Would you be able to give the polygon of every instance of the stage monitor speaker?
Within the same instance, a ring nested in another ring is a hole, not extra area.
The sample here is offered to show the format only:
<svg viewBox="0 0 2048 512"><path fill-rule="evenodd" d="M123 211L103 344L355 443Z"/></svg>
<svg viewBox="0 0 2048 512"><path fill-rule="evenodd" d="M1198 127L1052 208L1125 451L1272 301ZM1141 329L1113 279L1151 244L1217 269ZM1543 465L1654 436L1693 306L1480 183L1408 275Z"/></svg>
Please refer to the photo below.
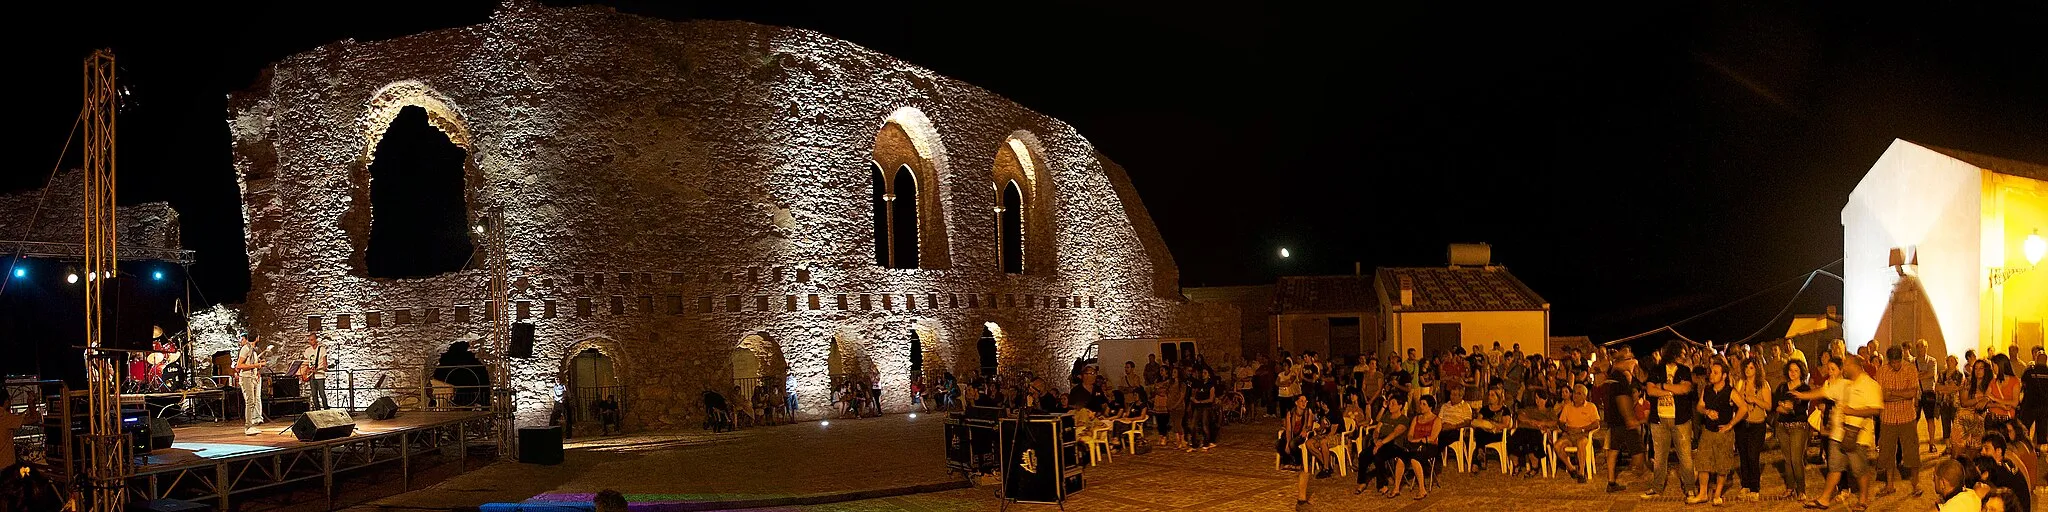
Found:
<svg viewBox="0 0 2048 512"><path fill-rule="evenodd" d="M510 345L507 354L511 358L525 358L532 357L533 346L535 341L535 328L533 324L528 322L519 322L512 325Z"/></svg>
<svg viewBox="0 0 2048 512"><path fill-rule="evenodd" d="M169 421L162 418L153 418L148 421L150 441L149 446L152 450L170 449L174 443L174 431Z"/></svg>
<svg viewBox="0 0 2048 512"><path fill-rule="evenodd" d="M354 431L354 422L345 411L337 409L308 411L291 425L291 430L300 441L317 441L333 439L349 436Z"/></svg>
<svg viewBox="0 0 2048 512"><path fill-rule="evenodd" d="M366 413L370 419L377 420L386 420L394 418L398 413L398 409L394 400L387 396L378 398L370 404L366 410Z"/></svg>
<svg viewBox="0 0 2048 512"><path fill-rule="evenodd" d="M518 462L548 465L561 464L563 457L562 431L560 426L550 426L546 427L526 427L518 429Z"/></svg>

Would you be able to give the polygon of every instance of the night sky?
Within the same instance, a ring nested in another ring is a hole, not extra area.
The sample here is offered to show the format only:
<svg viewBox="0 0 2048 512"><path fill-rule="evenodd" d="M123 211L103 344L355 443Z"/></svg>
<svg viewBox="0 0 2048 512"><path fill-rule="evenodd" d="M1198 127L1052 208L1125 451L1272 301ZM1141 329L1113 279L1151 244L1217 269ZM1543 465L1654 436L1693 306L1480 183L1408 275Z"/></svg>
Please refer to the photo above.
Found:
<svg viewBox="0 0 2048 512"><path fill-rule="evenodd" d="M619 10L672 19L735 19L818 30L982 87L1070 123L1129 171L1179 264L1183 286L1263 284L1280 275L1350 273L1354 260L1372 266L1441 266L1449 242L1481 242L1555 306L1554 333L1609 339L1662 325L1795 277L1841 257L1840 209L1856 182L1894 137L2048 164L2048 9L2037 3L1931 10L1661 2L1615 8L1555 4L1491 7L1449 1L1342 11L1246 4L1030 2L1003 6L874 2L623 2ZM225 94L249 86L266 63L342 38L370 40L483 22L493 2L413 2L154 4L136 7L71 2L21 16L9 39L15 119L9 146L15 156L0 191L30 190L42 183L76 113L80 62L94 47L113 46L138 103L120 122L122 202L169 200L183 215L186 247L199 251L193 273L206 302L240 302L249 285L225 116ZM1790 286L1688 325L1689 336L1727 340L1755 331L1792 296ZM1839 301L1840 283L1824 279L1793 310L1807 314Z"/></svg>

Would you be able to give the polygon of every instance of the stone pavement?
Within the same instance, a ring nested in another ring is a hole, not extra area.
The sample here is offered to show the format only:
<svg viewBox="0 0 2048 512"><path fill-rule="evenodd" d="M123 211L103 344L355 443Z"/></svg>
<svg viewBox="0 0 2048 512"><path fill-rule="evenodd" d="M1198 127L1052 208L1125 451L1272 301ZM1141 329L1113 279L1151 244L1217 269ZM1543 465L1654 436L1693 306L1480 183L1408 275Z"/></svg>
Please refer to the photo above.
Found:
<svg viewBox="0 0 2048 512"><path fill-rule="evenodd" d="M572 444L564 464L553 467L502 462L451 478L432 487L372 502L356 510L468 509L487 503L588 500L588 495L607 488L623 491L636 506L831 496L894 489L885 497L756 510L811 510L844 512L996 510L1003 507L992 486L906 494L910 486L950 486L962 480L945 472L940 414L927 414L913 420L906 415L758 428L722 434L694 431L599 438ZM1083 511L1171 510L1294 511L1295 473L1274 470L1271 446L1276 422L1225 427L1222 445L1208 452L1187 453L1161 449L1138 455L1117 454L1111 461L1086 469L1086 489L1070 498L1067 509ZM1632 481L1628 493L1606 494L1601 481L1580 485L1564 477L1527 479L1502 475L1497 471L1452 475L1424 501L1411 500L1412 489L1397 499L1351 495L1352 476L1311 481L1312 510L1512 510L1519 512L1604 510L1623 511L1712 510L1709 505L1685 506L1678 496L1645 501L1637 497L1646 484ZM1908 500L1902 484L1898 495L1880 499L1871 510L1923 510L1933 507L1932 495ZM1783 500L1731 501L1724 509L1800 512L1799 503ZM1773 454L1765 455L1764 494L1783 492ZM1807 477L1815 489L1823 480L1818 471L1809 465ZM1054 510L1052 506L1010 504L1015 510ZM1679 496L1675 477L1665 495Z"/></svg>
<svg viewBox="0 0 2048 512"><path fill-rule="evenodd" d="M715 434L702 430L572 439L563 464L551 466L501 462L447 479L427 488L373 501L352 510L433 510L472 509L486 503L567 500L588 502L589 496L603 489L619 490L636 503L721 502L788 499L849 492L959 485L964 479L946 474L941 415L927 414L915 419L900 414L874 418L812 422Z"/></svg>
<svg viewBox="0 0 2048 512"><path fill-rule="evenodd" d="M1236 511L1295 511L1294 494L1295 474L1273 469L1272 437L1277 425L1270 423L1226 427L1221 446L1206 453L1157 450L1149 454L1115 456L1114 460L1086 470L1086 489L1070 498L1065 509L1080 511L1150 511L1173 510ZM1544 512L1551 511L1676 511L1680 510L1804 511L1797 502L1788 500L1730 501L1723 507L1684 504L1678 493L1675 477L1660 499L1644 500L1637 496L1648 484L1632 480L1626 469L1619 478L1630 487L1626 493L1607 494L1601 481L1581 485L1565 477L1528 479L1503 475L1495 468L1483 474L1449 474L1442 489L1432 489L1427 500L1412 500L1412 488L1396 499L1383 498L1370 491L1361 497L1350 493L1355 478L1335 476L1310 482L1311 504L1299 510L1419 511L1423 510ZM990 487L843 502L800 508L804 510L838 512L993 510L1003 507ZM1870 511L1925 511L1934 507L1931 484L1923 473L1919 479L1928 493L1917 499L1907 498L1903 481L1895 495L1877 500ZM1784 490L1773 465L1779 458L1767 454L1763 493L1767 496ZM1817 489L1825 479L1815 468L1808 466L1809 486ZM1053 506L1010 504L1010 510L1055 510Z"/></svg>

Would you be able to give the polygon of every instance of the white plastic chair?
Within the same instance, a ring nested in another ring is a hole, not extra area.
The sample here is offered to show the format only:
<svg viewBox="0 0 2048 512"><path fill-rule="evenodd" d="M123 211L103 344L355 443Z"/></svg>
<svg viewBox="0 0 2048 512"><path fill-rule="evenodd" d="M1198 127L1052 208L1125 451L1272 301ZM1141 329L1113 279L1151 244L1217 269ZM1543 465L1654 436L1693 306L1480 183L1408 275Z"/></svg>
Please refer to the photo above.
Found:
<svg viewBox="0 0 2048 512"><path fill-rule="evenodd" d="M1505 428L1502 429L1499 441L1485 445L1480 448L1492 450L1496 452L1501 463L1501 471L1504 475L1510 473L1514 462L1509 458L1507 442L1514 429L1514 422L1511 417L1505 420Z"/></svg>
<svg viewBox="0 0 2048 512"><path fill-rule="evenodd" d="M1087 435L1081 439L1088 447L1090 455L1090 465L1095 466L1101 462L1110 460L1112 451L1108 448L1108 437L1110 430L1107 425L1098 423Z"/></svg>
<svg viewBox="0 0 2048 512"><path fill-rule="evenodd" d="M1147 422L1136 422L1130 424L1130 428L1126 430L1124 434L1126 438L1126 447L1129 454L1136 454L1136 448L1146 427Z"/></svg>
<svg viewBox="0 0 2048 512"><path fill-rule="evenodd" d="M1472 427L1459 428L1458 439L1451 446L1445 447L1448 455L1456 458L1455 466L1461 472L1471 472L1473 467L1474 431Z"/></svg>

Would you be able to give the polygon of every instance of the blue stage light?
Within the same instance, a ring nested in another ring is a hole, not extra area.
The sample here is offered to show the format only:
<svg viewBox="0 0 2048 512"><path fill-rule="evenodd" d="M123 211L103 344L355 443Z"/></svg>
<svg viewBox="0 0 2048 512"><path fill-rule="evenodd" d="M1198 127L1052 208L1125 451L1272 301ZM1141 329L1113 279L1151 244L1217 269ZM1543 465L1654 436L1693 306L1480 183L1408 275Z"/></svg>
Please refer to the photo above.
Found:
<svg viewBox="0 0 2048 512"><path fill-rule="evenodd" d="M14 269L13 274L14 278L22 278L26 277L27 273L27 268L18 267Z"/></svg>
<svg viewBox="0 0 2048 512"><path fill-rule="evenodd" d="M154 280L163 280L165 274L160 270L153 272L152 276Z"/></svg>

